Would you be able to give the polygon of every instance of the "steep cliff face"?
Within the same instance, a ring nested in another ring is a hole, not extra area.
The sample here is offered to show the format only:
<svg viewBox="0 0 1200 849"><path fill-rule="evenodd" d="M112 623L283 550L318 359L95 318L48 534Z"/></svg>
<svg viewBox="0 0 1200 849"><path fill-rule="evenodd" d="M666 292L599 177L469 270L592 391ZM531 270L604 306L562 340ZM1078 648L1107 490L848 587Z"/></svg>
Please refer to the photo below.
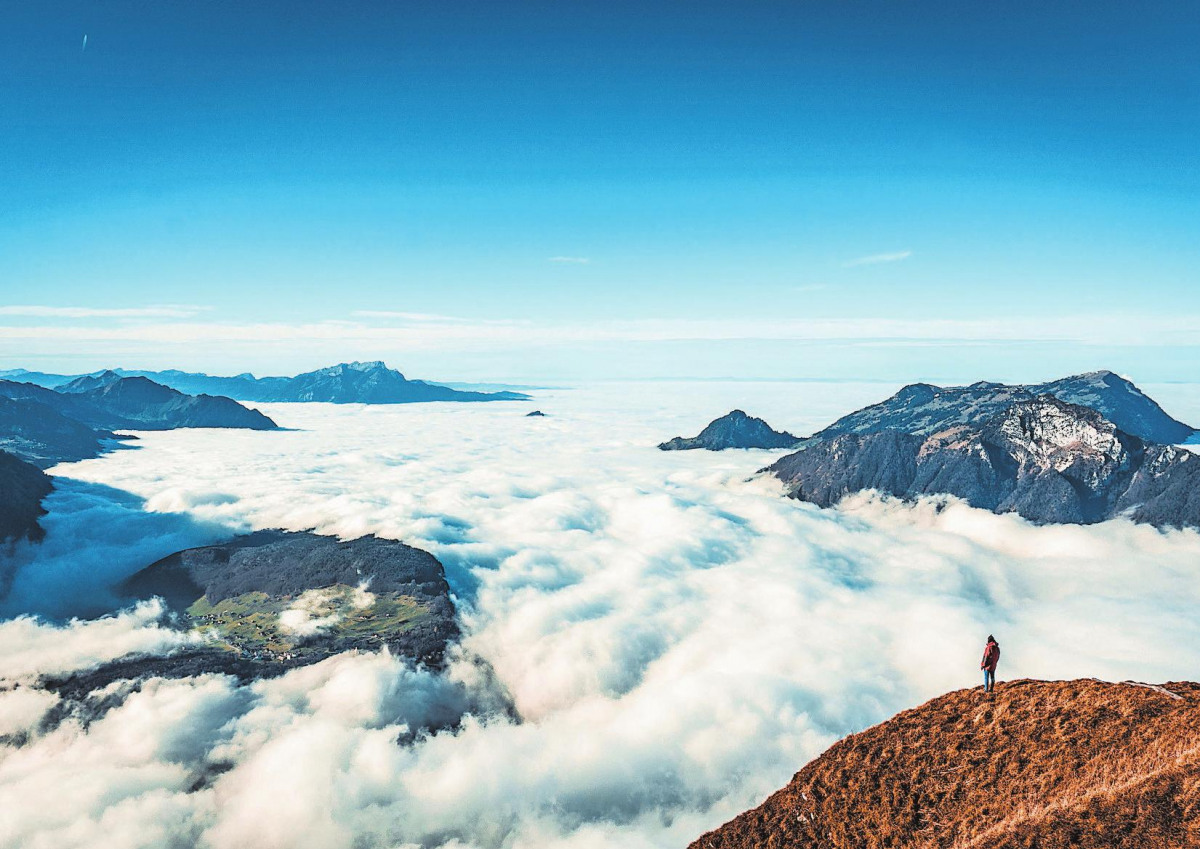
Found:
<svg viewBox="0 0 1200 849"><path fill-rule="evenodd" d="M1124 432L1095 411L1046 395L1010 403L981 425L955 424L926 436L887 430L862 434L844 433L783 458L768 469L786 483L791 496L828 507L849 493L870 489L901 497L942 494L955 495L972 505L997 512L1014 512L1035 522L1093 523L1124 514L1136 520L1158 525L1200 526L1200 457L1182 449L1150 443Z"/></svg>
<svg viewBox="0 0 1200 849"><path fill-rule="evenodd" d="M39 542L46 534L37 521L46 512L41 505L42 500L52 491L52 479L36 467L5 451L0 451L0 543L24 539Z"/></svg>
<svg viewBox="0 0 1200 849"><path fill-rule="evenodd" d="M759 806L693 842L690 849L860 849L864 847L895 847L997 849L1109 849L1113 847L1193 847L1200 844L1200 684L1171 682L1160 687L1088 680L1062 682L1022 681L1001 684L990 697L975 689L951 693L841 741L796 774L790 783Z"/></svg>

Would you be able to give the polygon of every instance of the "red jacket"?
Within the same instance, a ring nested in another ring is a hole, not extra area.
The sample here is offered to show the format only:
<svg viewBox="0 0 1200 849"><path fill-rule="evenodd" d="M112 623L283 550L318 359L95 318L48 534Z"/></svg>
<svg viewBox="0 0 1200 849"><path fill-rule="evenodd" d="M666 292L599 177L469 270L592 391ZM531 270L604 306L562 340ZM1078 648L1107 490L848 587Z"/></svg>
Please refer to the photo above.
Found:
<svg viewBox="0 0 1200 849"><path fill-rule="evenodd" d="M995 671L1000 657L1000 647L995 641L989 641L986 646L980 668L993 672Z"/></svg>

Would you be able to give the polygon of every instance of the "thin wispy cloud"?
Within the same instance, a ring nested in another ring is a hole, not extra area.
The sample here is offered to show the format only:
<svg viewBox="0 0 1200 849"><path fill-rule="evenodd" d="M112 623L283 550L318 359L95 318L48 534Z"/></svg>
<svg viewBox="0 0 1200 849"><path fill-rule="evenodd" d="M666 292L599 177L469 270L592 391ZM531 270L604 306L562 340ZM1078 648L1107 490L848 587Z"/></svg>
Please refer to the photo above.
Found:
<svg viewBox="0 0 1200 849"><path fill-rule="evenodd" d="M512 325L528 323L510 319L481 319L450 315L401 311L377 310L358 310L351 313L352 317L369 321L402 322L434 327L451 325L456 326L477 326ZM342 322L351 325L358 326L358 322ZM328 320L324 323L329 323L333 320Z"/></svg>
<svg viewBox="0 0 1200 849"><path fill-rule="evenodd" d="M360 318L383 319L395 319L416 322L463 322L469 320L463 317L439 314L400 311L378 310L359 310L351 312L352 316Z"/></svg>
<svg viewBox="0 0 1200 849"><path fill-rule="evenodd" d="M0 309L0 316L79 319L84 318L183 318L190 317L210 309L209 307L190 305L158 305L136 308L102 308L74 306L24 305L2 305Z"/></svg>
<svg viewBox="0 0 1200 849"><path fill-rule="evenodd" d="M876 254L860 257L843 263L843 267L852 267L901 261L911 257L913 252L910 250L904 250L893 252Z"/></svg>
<svg viewBox="0 0 1200 849"><path fill-rule="evenodd" d="M547 262L563 264L589 264L591 259L587 257L565 256L554 256L548 258Z"/></svg>

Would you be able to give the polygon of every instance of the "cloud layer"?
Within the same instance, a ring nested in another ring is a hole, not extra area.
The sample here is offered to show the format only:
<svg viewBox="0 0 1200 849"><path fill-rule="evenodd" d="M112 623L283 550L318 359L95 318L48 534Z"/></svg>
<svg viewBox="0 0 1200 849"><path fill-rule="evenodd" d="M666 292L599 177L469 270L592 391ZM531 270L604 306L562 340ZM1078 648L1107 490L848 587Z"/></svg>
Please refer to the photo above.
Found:
<svg viewBox="0 0 1200 849"><path fill-rule="evenodd" d="M97 543L155 521L201 535L248 527L310 528L351 537L371 531L429 548L445 563L462 612L465 636L446 676L412 669L386 655L349 654L246 688L218 676L147 683L89 727L78 719L38 730L53 697L28 686L30 670L83 668L127 646L158 652L175 640L148 605L106 620L53 626L26 619L0 624L0 668L24 670L17 686L0 692L0 732L28 736L26 745L0 747L0 812L0 846L105 846L302 847L676 847L762 798L834 740L951 688L974 685L982 636L995 631L1005 648L1001 676L1183 679L1200 663L1200 625L1195 621L1200 535L1129 525L1039 528L954 504L909 506L860 498L835 512L786 501L772 482L749 477L775 455L769 452L657 452L652 445L740 404L790 430L833 418L880 387L745 398L746 386L655 387L548 393L536 400L549 417L529 420L517 404L378 406L272 405L268 413L295 430L268 434L186 431L143 435L143 448L55 470L139 495L146 503L87 531ZM63 553L42 594L77 578ZM13 587L32 587L39 563L25 561ZM123 560L104 574L111 581L137 567ZM454 730L421 733L455 720Z"/></svg>

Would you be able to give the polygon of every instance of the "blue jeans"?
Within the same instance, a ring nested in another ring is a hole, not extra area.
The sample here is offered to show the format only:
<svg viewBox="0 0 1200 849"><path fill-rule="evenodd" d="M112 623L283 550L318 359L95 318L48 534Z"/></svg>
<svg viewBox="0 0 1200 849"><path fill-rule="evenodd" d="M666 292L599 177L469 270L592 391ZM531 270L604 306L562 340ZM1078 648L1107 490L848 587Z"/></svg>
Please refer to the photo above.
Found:
<svg viewBox="0 0 1200 849"><path fill-rule="evenodd" d="M985 692L990 692L993 690L995 683L995 674L994 670L983 669Z"/></svg>

